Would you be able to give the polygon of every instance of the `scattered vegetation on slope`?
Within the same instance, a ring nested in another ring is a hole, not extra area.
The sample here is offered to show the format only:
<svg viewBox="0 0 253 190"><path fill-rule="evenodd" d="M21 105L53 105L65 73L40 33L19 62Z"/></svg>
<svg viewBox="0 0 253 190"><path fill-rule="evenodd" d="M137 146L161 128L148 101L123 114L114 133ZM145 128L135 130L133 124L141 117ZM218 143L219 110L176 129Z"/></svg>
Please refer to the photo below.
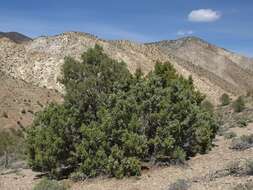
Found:
<svg viewBox="0 0 253 190"><path fill-rule="evenodd" d="M228 106L218 106L215 110L215 114L216 114L219 121L220 126L219 130L219 134L221 135L226 134L227 131L231 128L235 128L237 127L242 128L247 127L248 124L252 122L253 114L252 110L253 106L252 101L253 100L252 97L246 96L241 96L231 104ZM240 102L242 101L243 105L241 111L239 112L235 111L234 108L235 104L237 104L238 104L238 99L241 99L239 102L239 107L241 107L241 103Z"/></svg>
<svg viewBox="0 0 253 190"><path fill-rule="evenodd" d="M233 139L231 147L231 149L238 150L245 150L250 148L253 147L253 134L249 135L244 135L239 138Z"/></svg>
<svg viewBox="0 0 253 190"><path fill-rule="evenodd" d="M67 188L60 184L59 183L59 182L51 180L45 179L42 180L37 184L34 186L33 190L67 190Z"/></svg>
<svg viewBox="0 0 253 190"><path fill-rule="evenodd" d="M253 160L249 159L247 160L240 160L234 161L228 164L225 169L226 171L225 175L223 176L230 175L239 176L243 176L247 175L248 176L252 176L253 174Z"/></svg>
<svg viewBox="0 0 253 190"><path fill-rule="evenodd" d="M224 93L220 98L221 105L224 106L231 104L230 103L230 98L228 94Z"/></svg>
<svg viewBox="0 0 253 190"><path fill-rule="evenodd" d="M232 189L234 190L252 190L253 188L253 182L248 182L244 184L239 184Z"/></svg>
<svg viewBox="0 0 253 190"><path fill-rule="evenodd" d="M169 186L168 190L187 190L189 189L191 185L190 184L187 180L183 179L178 179L177 181Z"/></svg>
<svg viewBox="0 0 253 190"><path fill-rule="evenodd" d="M245 108L245 102L243 97L241 95L239 98L238 96L238 100L237 98L233 103L233 108L235 112L240 112L244 110Z"/></svg>
<svg viewBox="0 0 253 190"><path fill-rule="evenodd" d="M24 143L24 139L23 132L20 130L15 130L11 129L9 130L1 130L0 133L0 169L3 168L7 168L11 167L12 163L16 161L16 160L23 159L24 157L24 149L23 147Z"/></svg>
<svg viewBox="0 0 253 190"><path fill-rule="evenodd" d="M26 141L29 166L36 170L47 172L53 177L72 176L83 178L93 177L99 175L106 175L119 177L137 175L141 175L141 162L162 163L180 162L197 153L204 153L210 149L217 130L217 125L212 113L202 106L204 96L194 89L193 82L178 75L170 63L157 63L153 72L151 72L145 77L139 69L132 75L127 69L125 63L111 59L105 54L100 46L96 46L82 55L82 61L79 62L71 58L66 58L63 68L63 77L61 81L67 91L62 105L52 104L37 115L32 127L28 129Z"/></svg>

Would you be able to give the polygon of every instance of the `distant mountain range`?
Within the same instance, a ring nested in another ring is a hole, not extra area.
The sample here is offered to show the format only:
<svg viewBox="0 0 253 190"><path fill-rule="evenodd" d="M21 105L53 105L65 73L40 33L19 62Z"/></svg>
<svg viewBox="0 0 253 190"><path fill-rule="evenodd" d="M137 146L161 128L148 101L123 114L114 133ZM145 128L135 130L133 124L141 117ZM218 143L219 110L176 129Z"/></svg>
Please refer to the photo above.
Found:
<svg viewBox="0 0 253 190"><path fill-rule="evenodd" d="M105 40L86 33L74 32L68 32L55 36L41 37L33 39L12 31L11 33L0 33L0 70L8 75L20 80L21 79L26 82L40 87L45 87L49 89L56 89L62 92L62 88L56 79L60 77L61 65L63 64L65 56L72 56L79 60L81 53L92 47L96 44L103 46L105 53L115 59L122 60L126 62L130 71L133 72L139 67L146 73L152 70L157 60L162 61L168 61L172 63L180 74L186 77L192 75L195 84L198 89L207 95L210 100L217 104L221 95L226 92L234 97L253 89L253 59L245 57L208 43L201 39L194 37L187 37L176 40L167 40L158 42L143 44L125 40Z"/></svg>
<svg viewBox="0 0 253 190"><path fill-rule="evenodd" d="M20 33L16 32L0 32L0 38L6 37L7 38L8 38L17 43L21 43L31 41L32 39Z"/></svg>

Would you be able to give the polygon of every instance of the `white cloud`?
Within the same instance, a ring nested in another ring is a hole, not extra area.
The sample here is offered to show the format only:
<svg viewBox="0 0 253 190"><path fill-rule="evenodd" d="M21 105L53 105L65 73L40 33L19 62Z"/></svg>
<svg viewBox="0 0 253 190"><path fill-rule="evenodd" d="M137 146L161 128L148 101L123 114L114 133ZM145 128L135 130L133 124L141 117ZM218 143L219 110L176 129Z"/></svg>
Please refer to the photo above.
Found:
<svg viewBox="0 0 253 190"><path fill-rule="evenodd" d="M221 18L221 12L212 10L213 9L197 9L199 10L194 10L190 12L188 16L188 20L194 22L213 22Z"/></svg>
<svg viewBox="0 0 253 190"><path fill-rule="evenodd" d="M182 36L195 34L194 33L194 31L190 30L179 30L177 33L178 36Z"/></svg>

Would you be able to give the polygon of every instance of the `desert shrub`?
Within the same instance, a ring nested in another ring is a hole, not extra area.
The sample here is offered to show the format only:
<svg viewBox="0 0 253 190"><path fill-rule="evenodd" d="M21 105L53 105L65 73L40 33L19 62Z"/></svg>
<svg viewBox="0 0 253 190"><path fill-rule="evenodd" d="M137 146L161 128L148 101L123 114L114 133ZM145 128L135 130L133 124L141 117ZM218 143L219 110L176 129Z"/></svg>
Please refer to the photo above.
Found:
<svg viewBox="0 0 253 190"><path fill-rule="evenodd" d="M247 160L246 163L246 171L247 175L253 175L253 160Z"/></svg>
<svg viewBox="0 0 253 190"><path fill-rule="evenodd" d="M223 96L220 97L220 101L222 106L226 106L226 105L230 104L230 98L228 94L225 93L221 95Z"/></svg>
<svg viewBox="0 0 253 190"><path fill-rule="evenodd" d="M244 98L241 96L239 97L234 101L232 106L235 112L240 112L244 110L245 109L245 105Z"/></svg>
<svg viewBox="0 0 253 190"><path fill-rule="evenodd" d="M19 130L13 130L9 129L11 130L4 130L0 131L0 158L2 158L3 162L0 162L0 167L2 166L6 168L9 167L11 163L9 162L12 161L14 159L23 159L24 150L22 147L24 139L23 136L23 132Z"/></svg>
<svg viewBox="0 0 253 190"><path fill-rule="evenodd" d="M177 181L169 186L168 190L188 190L190 187L190 185L188 181L184 179L178 179Z"/></svg>
<svg viewBox="0 0 253 190"><path fill-rule="evenodd" d="M236 133L232 132L228 132L223 135L225 137L223 138L230 139L231 139L237 136Z"/></svg>
<svg viewBox="0 0 253 190"><path fill-rule="evenodd" d="M227 164L225 168L226 172L226 175L240 175L244 173L244 169L241 163L242 162L235 160L237 161L232 161Z"/></svg>
<svg viewBox="0 0 253 190"><path fill-rule="evenodd" d="M137 175L141 175L141 163L148 161L155 163L161 163L182 162L186 159L198 153L204 153L211 149L213 139L218 129L216 121L212 113L208 111L201 105L205 97L194 88L192 79L185 79L177 74L172 65L168 63L157 63L154 70L145 76L138 69L134 75L128 71L125 63L111 59L104 53L101 47L96 45L95 48L90 49L81 56L83 61L79 62L71 58L66 58L62 69L63 77L60 81L65 87L66 92L63 105L51 104L37 115L32 127L28 129L26 137L28 162L31 167L36 170L49 172L53 177L60 177L63 169L74 178L87 178L99 175L106 175L119 177Z"/></svg>
<svg viewBox="0 0 253 190"><path fill-rule="evenodd" d="M75 182L82 181L86 180L87 179L87 175L82 172L78 171L79 172L74 172L70 174L69 179L70 179Z"/></svg>
<svg viewBox="0 0 253 190"><path fill-rule="evenodd" d="M181 148L177 148L177 150L176 148L172 155L172 162L174 162L176 164L183 164L186 160L187 155L186 155L185 151Z"/></svg>
<svg viewBox="0 0 253 190"><path fill-rule="evenodd" d="M240 184L236 185L233 189L234 190L252 190L253 188L253 182L246 182L248 183Z"/></svg>
<svg viewBox="0 0 253 190"><path fill-rule="evenodd" d="M34 186L33 190L67 190L67 188L60 184L59 183L59 182L51 180L46 179L42 179L39 183Z"/></svg>
<svg viewBox="0 0 253 190"><path fill-rule="evenodd" d="M74 149L73 140L75 131L74 130L75 117L70 115L71 113L61 105L50 104L46 110L39 113L34 121L34 126L41 126L39 127L32 127L27 131L26 146L26 152L29 156L28 159L28 163L33 169L43 171L50 171L50 173L54 175L58 175L58 170L61 165L68 166L74 163L73 159L70 159Z"/></svg>
<svg viewBox="0 0 253 190"><path fill-rule="evenodd" d="M253 147L253 135L244 135L238 138L233 139L232 143L230 148L236 150L245 150L249 148Z"/></svg>
<svg viewBox="0 0 253 190"><path fill-rule="evenodd" d="M226 174L227 175L243 176L248 175L252 176L253 174L253 160L246 160L242 161L242 160L240 161L239 160L235 161L229 162L225 168Z"/></svg>
<svg viewBox="0 0 253 190"><path fill-rule="evenodd" d="M238 118L236 123L238 127L242 128L247 126L249 122L250 124L251 121L252 120L246 117L241 117L239 118Z"/></svg>

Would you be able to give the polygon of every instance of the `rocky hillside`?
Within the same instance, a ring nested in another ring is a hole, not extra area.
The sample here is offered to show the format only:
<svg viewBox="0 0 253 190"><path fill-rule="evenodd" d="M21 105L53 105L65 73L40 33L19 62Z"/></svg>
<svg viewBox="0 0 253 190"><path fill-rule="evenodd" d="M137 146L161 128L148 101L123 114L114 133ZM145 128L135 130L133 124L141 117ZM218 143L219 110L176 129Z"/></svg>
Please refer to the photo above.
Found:
<svg viewBox="0 0 253 190"><path fill-rule="evenodd" d="M224 89L234 94L239 94L253 88L253 59L248 58L228 51L210 44L198 38L194 37L189 37L185 38L182 38L178 40L167 41L163 41L154 43L146 44L152 47L154 46L159 48L161 52L167 55L173 55L178 59L178 63L182 63L191 70L196 73L200 75L204 75L208 78L215 84L220 86Z"/></svg>
<svg viewBox="0 0 253 190"><path fill-rule="evenodd" d="M0 70L11 76L25 81L41 87L46 87L50 89L55 89L64 92L57 80L60 76L61 70L61 65L63 64L65 56L72 56L79 60L81 54L89 48L94 46L96 43L102 46L107 54L115 59L121 60L126 62L130 71L134 72L137 68L141 68L145 73L149 72L155 64L156 60L165 61L169 61L174 65L178 72L186 77L192 75L197 88L208 95L208 98L216 104L222 93L227 92L235 96L245 92L253 87L253 60L246 58L209 44L197 38L184 38L173 41L165 41L148 44L143 44L127 41L109 41L100 39L90 34L75 32L68 32L56 36L44 37L40 37L24 43L17 43L9 38L4 37L0 39Z"/></svg>
<svg viewBox="0 0 253 190"><path fill-rule="evenodd" d="M50 90L38 87L21 80L16 79L8 76L0 71L0 121L1 125L0 126L0 130L7 128L13 128L18 129L27 126L31 124L35 113L40 110L51 102L61 102L61 95L53 90Z"/></svg>
<svg viewBox="0 0 253 190"><path fill-rule="evenodd" d="M4 38L2 37L8 38L13 41L17 43L22 43L27 42L32 40L32 39L20 33L14 32L0 32L0 38Z"/></svg>

